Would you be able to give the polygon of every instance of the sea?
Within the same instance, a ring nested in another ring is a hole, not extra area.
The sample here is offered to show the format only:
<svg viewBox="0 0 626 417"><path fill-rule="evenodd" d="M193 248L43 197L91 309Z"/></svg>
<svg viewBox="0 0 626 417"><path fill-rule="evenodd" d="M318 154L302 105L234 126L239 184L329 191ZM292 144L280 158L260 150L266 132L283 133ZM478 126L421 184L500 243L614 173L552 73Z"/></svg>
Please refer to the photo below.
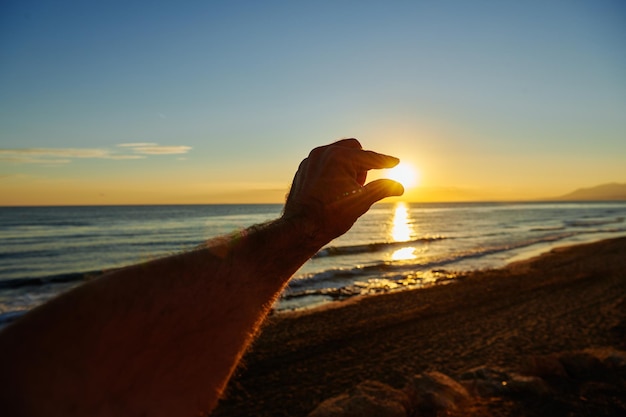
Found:
<svg viewBox="0 0 626 417"><path fill-rule="evenodd" d="M456 279L469 271L497 268L550 251L554 247L588 242L626 235L626 202L456 203L400 203L378 203L358 220L349 232L329 243L299 269L274 306L276 312L308 308L360 295L377 294L434 285L453 284ZM281 213L282 205L171 205L161 206L0 207L0 325L4 325L25 312L59 294L111 270L192 249L214 237L277 218Z"/></svg>

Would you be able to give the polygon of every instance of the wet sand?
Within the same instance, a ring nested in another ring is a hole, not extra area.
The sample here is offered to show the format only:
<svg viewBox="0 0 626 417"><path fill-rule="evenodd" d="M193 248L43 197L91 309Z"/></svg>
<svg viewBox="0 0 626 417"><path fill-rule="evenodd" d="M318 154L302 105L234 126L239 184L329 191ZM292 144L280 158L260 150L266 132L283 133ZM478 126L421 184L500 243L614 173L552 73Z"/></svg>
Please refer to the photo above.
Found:
<svg viewBox="0 0 626 417"><path fill-rule="evenodd" d="M368 379L379 381L400 389L412 375L433 370L452 376L483 365L514 370L520 368L530 356L601 347L612 347L626 351L626 237L595 243L556 249L547 254L497 270L475 272L462 277L456 283L353 300L333 307L298 313L282 313L270 317L230 384L225 397L211 416L305 416L323 400L341 393ZM482 407L498 415L514 414L519 415L539 415L536 411L513 405L500 404Z"/></svg>

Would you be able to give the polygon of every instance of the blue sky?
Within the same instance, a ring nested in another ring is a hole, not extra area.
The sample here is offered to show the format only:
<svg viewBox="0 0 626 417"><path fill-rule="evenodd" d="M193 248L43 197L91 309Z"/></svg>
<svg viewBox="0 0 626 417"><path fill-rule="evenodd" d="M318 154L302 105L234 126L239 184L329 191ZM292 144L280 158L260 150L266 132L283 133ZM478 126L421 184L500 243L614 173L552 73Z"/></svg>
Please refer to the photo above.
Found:
<svg viewBox="0 0 626 417"><path fill-rule="evenodd" d="M315 146L343 137L358 137L366 148L393 154L419 167L422 185L409 196L414 200L535 198L562 194L579 187L626 180L626 4L619 1L476 1L190 2L4 1L0 11L0 204L112 204L127 203L280 202L300 160Z"/></svg>

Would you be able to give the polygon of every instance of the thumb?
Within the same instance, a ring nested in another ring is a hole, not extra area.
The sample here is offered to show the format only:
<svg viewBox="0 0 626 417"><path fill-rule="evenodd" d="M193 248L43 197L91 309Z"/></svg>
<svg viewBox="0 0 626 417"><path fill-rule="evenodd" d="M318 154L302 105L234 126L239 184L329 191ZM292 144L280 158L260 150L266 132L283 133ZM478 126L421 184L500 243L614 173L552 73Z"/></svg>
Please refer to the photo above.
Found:
<svg viewBox="0 0 626 417"><path fill-rule="evenodd" d="M372 204L386 197L397 196L401 196L404 192L404 187L398 182L388 179L380 179L371 182L365 185L366 191L365 195L367 195L371 201L370 204Z"/></svg>

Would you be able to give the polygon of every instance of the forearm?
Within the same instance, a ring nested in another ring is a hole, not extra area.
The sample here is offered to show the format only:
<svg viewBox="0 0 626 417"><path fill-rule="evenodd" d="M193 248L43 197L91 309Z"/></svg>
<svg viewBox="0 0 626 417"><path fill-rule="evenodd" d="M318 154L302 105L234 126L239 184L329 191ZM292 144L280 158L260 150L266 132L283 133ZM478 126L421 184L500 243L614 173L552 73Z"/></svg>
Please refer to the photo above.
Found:
<svg viewBox="0 0 626 417"><path fill-rule="evenodd" d="M276 297L294 272L323 245L345 232L375 202L390 195L402 195L401 184L381 179L365 184L367 170L396 166L397 158L363 150L356 139L347 139L313 149L298 169L281 219L237 234L212 241L204 248L123 269L84 285L32 311L0 334L0 403L7 414L15 416L180 416L197 415L213 407L238 361Z"/></svg>
<svg viewBox="0 0 626 417"><path fill-rule="evenodd" d="M127 268L103 277L32 312L6 331L0 340L3 382L9 389L3 393L9 401L21 400L30 415L73 415L100 415L190 415L210 409L215 403L233 369L274 300L291 276L321 245L294 221L280 219L210 243L205 248Z"/></svg>

